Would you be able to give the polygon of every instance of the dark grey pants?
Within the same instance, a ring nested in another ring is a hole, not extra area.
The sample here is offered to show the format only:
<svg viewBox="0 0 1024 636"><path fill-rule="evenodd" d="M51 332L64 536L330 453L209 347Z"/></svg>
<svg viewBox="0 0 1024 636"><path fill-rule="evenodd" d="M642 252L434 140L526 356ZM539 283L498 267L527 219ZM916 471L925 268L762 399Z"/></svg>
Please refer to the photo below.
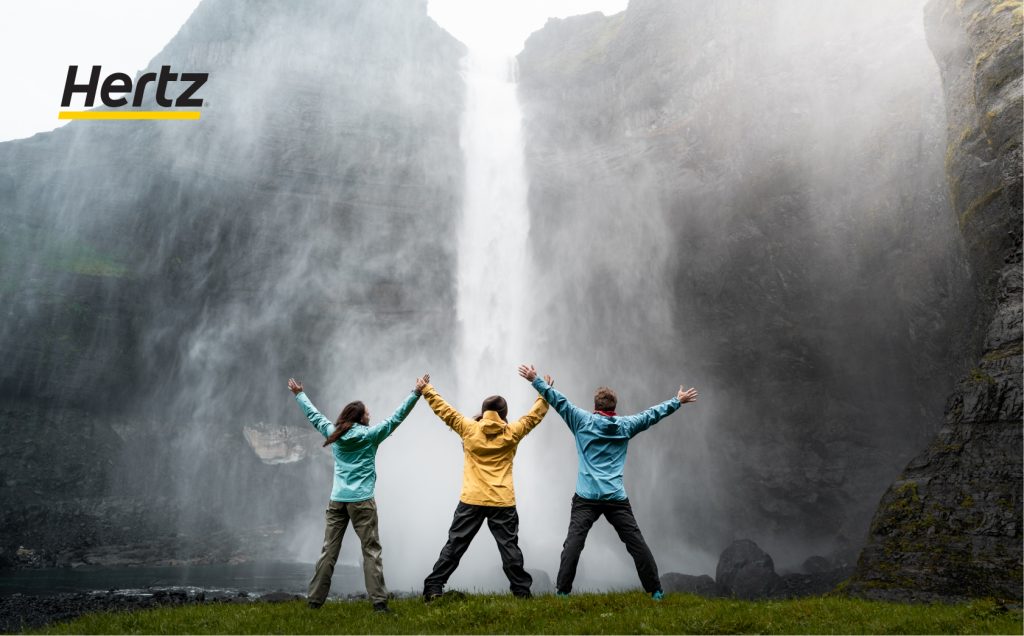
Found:
<svg viewBox="0 0 1024 636"><path fill-rule="evenodd" d="M559 570L556 581L556 588L559 593L570 594L575 577L579 560L589 531L598 518L602 515L609 521L633 558L642 586L646 592L651 593L662 590L657 567L653 555L648 547L636 522L629 501L606 501L586 499L574 494L572 501L568 533L561 554Z"/></svg>
<svg viewBox="0 0 1024 636"><path fill-rule="evenodd" d="M424 595L429 596L441 593L445 584L458 566L462 557L485 520L497 544L503 565L503 570L509 580L512 593L517 596L529 596L533 578L525 571L523 554L518 545L518 533L519 521L516 506L506 507L483 506L467 504L460 501L457 505L449 532L449 536L431 573L424 581Z"/></svg>

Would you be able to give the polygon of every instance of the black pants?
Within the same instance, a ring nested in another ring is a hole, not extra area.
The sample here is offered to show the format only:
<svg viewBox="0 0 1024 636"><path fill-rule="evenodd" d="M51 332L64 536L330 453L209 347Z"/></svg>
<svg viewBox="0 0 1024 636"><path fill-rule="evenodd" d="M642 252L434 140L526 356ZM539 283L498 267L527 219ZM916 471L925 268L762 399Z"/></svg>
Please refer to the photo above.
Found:
<svg viewBox="0 0 1024 636"><path fill-rule="evenodd" d="M628 500L616 501L605 501L586 499L574 494L572 504L568 534L563 546L556 583L556 588L559 593L570 594L575 577L580 556L585 544L586 538L595 521L603 514L612 526L634 560L643 587L646 592L651 593L662 590L656 564L653 555L648 547L636 522Z"/></svg>
<svg viewBox="0 0 1024 636"><path fill-rule="evenodd" d="M456 507L448 539L431 573L424 581L424 596L439 594L459 564L462 557L485 520L497 544L505 573L509 580L512 593L517 596L529 596L532 577L525 571L523 554L518 545L519 518L515 506L501 507L470 505L460 501Z"/></svg>

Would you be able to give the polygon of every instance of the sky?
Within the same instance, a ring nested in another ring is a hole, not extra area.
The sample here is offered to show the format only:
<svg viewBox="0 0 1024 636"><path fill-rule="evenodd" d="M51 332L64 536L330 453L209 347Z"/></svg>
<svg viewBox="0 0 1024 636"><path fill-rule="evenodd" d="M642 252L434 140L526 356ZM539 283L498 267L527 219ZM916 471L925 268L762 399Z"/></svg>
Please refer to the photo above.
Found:
<svg viewBox="0 0 1024 636"><path fill-rule="evenodd" d="M0 119L0 141L28 137L38 132L49 131L61 124L56 118L68 66L76 64L80 67L104 66L103 76L116 71L133 75L150 61L177 32L198 4L200 0L34 0L30 2L15 0L0 0L0 86L4 86L3 115ZM530 33L542 27L549 17L563 17L596 11L612 14L625 9L628 0L429 0L428 12L443 27L471 48L493 53L516 54Z"/></svg>

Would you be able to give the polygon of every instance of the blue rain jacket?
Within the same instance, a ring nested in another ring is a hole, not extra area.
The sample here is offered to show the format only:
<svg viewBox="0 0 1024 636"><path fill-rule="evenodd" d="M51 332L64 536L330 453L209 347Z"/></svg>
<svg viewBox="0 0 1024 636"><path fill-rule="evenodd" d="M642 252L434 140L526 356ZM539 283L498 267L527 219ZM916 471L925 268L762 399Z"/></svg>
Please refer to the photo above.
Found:
<svg viewBox="0 0 1024 636"><path fill-rule="evenodd" d="M623 478L629 440L680 408L681 404L676 397L631 416L607 416L583 410L569 402L565 396L553 388L538 376L531 384L560 415L574 435L578 458L578 470L576 493L586 499L619 501L627 499Z"/></svg>
<svg viewBox="0 0 1024 636"><path fill-rule="evenodd" d="M413 391L389 419L374 426L354 425L341 437L331 445L335 463L331 501L355 502L373 498L376 479L375 459L378 446L398 427L411 411L420 396ZM335 426L316 409L304 392L300 392L295 397L310 423L326 438L335 430Z"/></svg>

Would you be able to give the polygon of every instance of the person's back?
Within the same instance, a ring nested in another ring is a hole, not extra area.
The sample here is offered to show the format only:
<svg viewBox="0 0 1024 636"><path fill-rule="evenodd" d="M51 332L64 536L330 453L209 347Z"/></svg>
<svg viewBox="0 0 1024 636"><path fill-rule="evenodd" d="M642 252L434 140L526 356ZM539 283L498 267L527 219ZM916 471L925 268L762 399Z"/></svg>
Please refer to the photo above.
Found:
<svg viewBox="0 0 1024 636"><path fill-rule="evenodd" d="M590 412L573 405L565 396L545 383L539 376L532 381L534 387L562 417L574 437L578 455L578 470L576 490L581 497L597 500L627 500L624 484L624 471L627 455L629 440L677 410L682 405L676 397L634 415L618 416L614 411L601 409ZM611 410L615 408L615 402L609 402Z"/></svg>
<svg viewBox="0 0 1024 636"><path fill-rule="evenodd" d="M465 416L452 407L440 396L431 384L423 389L423 396L440 419L462 438L464 454L463 484L459 500L470 505L490 506L514 506L513 463L519 442L542 420L548 409L547 403L539 397L529 412L518 420L506 423L496 410L484 410L477 420Z"/></svg>
<svg viewBox="0 0 1024 636"><path fill-rule="evenodd" d="M563 548L556 583L556 593L567 596L571 591L581 553L592 525L602 516L608 520L634 560L643 587L656 601L663 596L655 560L637 524L624 488L624 469L630 439L679 409L682 404L694 401L698 394L692 389L684 391L682 386L675 397L634 415L623 417L616 415L617 395L606 387L598 387L594 397L594 412L588 412L574 405L563 395L538 376L534 367L523 365L519 371L560 415L574 436L578 457L578 470L576 492L572 499L569 529Z"/></svg>
<svg viewBox="0 0 1024 636"><path fill-rule="evenodd" d="M353 502L366 500L373 497L377 475L375 461L378 448L403 421L419 398L419 393L413 391L389 419L373 426L361 422L353 425L339 437L335 435L342 422L332 423L316 409L304 392L297 394L296 399L310 423L329 441L324 444L330 446L335 462L334 479L331 500L341 502Z"/></svg>
<svg viewBox="0 0 1024 636"><path fill-rule="evenodd" d="M334 470L332 492L325 514L326 527L323 545L308 591L308 603L310 608L320 608L326 600L344 534L350 521L360 540L367 593L376 611L387 611L388 592L383 575L382 549L379 541L377 509L374 494L377 475L375 461L378 447L405 419L417 401L429 375L416 380L416 386L390 418L374 426L369 426L370 414L363 402L357 400L349 403L333 423L319 412L305 393L302 384L291 378L288 386L309 422L326 438L323 446L330 446L334 460Z"/></svg>
<svg viewBox="0 0 1024 636"><path fill-rule="evenodd" d="M464 451L464 465L462 489L446 542L431 572L424 581L423 596L426 602L440 596L446 583L457 567L463 555L485 520L496 542L512 594L518 597L529 597L532 578L525 569L523 555L518 545L519 520L516 506L513 482L513 460L519 443L542 420L548 409L547 403L538 396L529 412L518 420L507 422L507 404L501 396L491 396L483 401L480 415L475 418L465 417L445 401L430 384L423 388L423 394L431 408L439 418L461 437Z"/></svg>

